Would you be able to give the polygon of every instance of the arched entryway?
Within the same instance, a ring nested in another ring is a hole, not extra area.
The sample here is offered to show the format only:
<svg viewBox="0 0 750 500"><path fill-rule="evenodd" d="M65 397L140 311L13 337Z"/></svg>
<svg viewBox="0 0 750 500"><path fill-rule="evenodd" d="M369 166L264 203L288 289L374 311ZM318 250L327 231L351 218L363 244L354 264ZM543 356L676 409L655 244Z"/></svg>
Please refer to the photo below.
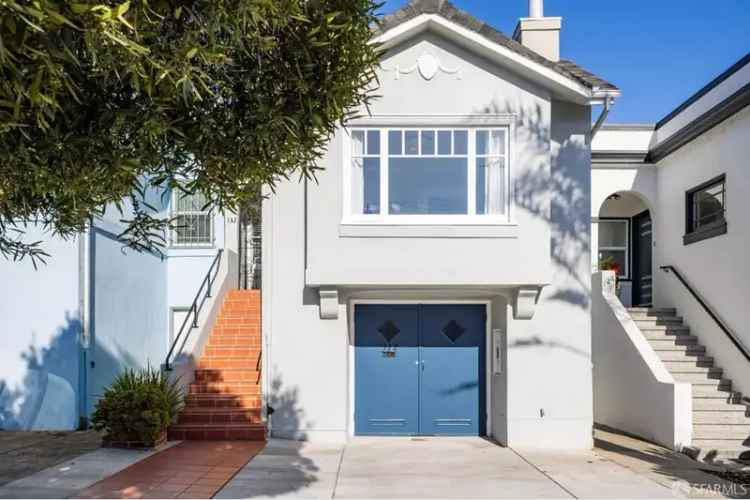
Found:
<svg viewBox="0 0 750 500"><path fill-rule="evenodd" d="M631 191L619 191L608 196L600 206L598 216L593 220L592 240L597 269L607 268L616 270L619 278L619 297L625 306L649 306L653 304L653 223L648 202L641 194Z"/></svg>

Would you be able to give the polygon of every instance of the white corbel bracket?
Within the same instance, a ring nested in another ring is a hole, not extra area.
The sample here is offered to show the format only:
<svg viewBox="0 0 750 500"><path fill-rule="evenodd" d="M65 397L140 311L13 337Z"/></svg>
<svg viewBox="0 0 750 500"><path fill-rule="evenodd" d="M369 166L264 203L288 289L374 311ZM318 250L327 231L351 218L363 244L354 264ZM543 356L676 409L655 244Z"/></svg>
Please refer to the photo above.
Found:
<svg viewBox="0 0 750 500"><path fill-rule="evenodd" d="M514 318L520 320L528 320L533 318L538 300L540 289L537 287L520 287L515 292L513 304Z"/></svg>
<svg viewBox="0 0 750 500"><path fill-rule="evenodd" d="M321 288L319 291L320 315L320 319L337 319L339 314L338 289L325 289Z"/></svg>

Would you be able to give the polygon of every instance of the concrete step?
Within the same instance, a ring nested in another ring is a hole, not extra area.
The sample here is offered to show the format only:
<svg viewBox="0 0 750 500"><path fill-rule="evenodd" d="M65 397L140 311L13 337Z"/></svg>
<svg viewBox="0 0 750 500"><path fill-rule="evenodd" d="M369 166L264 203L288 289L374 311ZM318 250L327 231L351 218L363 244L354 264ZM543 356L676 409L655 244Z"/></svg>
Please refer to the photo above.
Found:
<svg viewBox="0 0 750 500"><path fill-rule="evenodd" d="M727 397L728 393L723 393L724 398L693 398L693 411L717 411L738 412L747 413L748 409L744 404L740 404L738 399Z"/></svg>
<svg viewBox="0 0 750 500"><path fill-rule="evenodd" d="M709 369L714 367L714 358L704 356L692 357L686 356L682 359L676 359L662 360L669 371L680 372L690 371L695 368L698 369Z"/></svg>
<svg viewBox="0 0 750 500"><path fill-rule="evenodd" d="M695 384L703 384L704 381L715 382L722 381L726 383L730 383L729 379L723 379L721 378L723 371L720 369L713 368L709 369L701 368L695 368L695 371L683 371L677 372L670 370L670 372L675 380L681 382L687 382Z"/></svg>
<svg viewBox="0 0 750 500"><path fill-rule="evenodd" d="M676 308L663 308L641 307L631 307L626 310L632 315L676 315Z"/></svg>
<svg viewBox="0 0 750 500"><path fill-rule="evenodd" d="M735 458L743 452L750 451L750 446L745 445L743 439L699 439L693 438L693 446L701 450L701 455L705 455L709 452L713 452L718 456L726 456Z"/></svg>
<svg viewBox="0 0 750 500"><path fill-rule="evenodd" d="M745 410L725 411L699 411L693 410L693 424L734 425L741 425L743 424L750 425L750 419L746 414Z"/></svg>
<svg viewBox="0 0 750 500"><path fill-rule="evenodd" d="M664 364L671 373L692 373L721 374L723 369L714 367L713 358L707 357L700 357L691 359L689 358L682 360L674 360L664 361Z"/></svg>
<svg viewBox="0 0 750 500"><path fill-rule="evenodd" d="M676 336L662 336L661 338L647 339L654 349L655 350L662 350L666 347L675 346L695 346L698 342L697 336L689 335L678 335Z"/></svg>
<svg viewBox="0 0 750 500"><path fill-rule="evenodd" d="M709 399L724 400L728 402L739 402L741 399L741 393L737 392L731 390L731 380L727 383L721 384L692 384L692 390L693 400L698 399ZM714 383L718 381L710 381Z"/></svg>
<svg viewBox="0 0 750 500"><path fill-rule="evenodd" d="M698 345L692 346L675 346L677 349L666 349L658 350L657 354L661 360L665 362L670 361L697 360L698 358L705 357L705 347Z"/></svg>
<svg viewBox="0 0 750 500"><path fill-rule="evenodd" d="M681 326L665 326L646 327L641 327L640 329L643 335L648 339L656 339L674 336L685 336L690 334L690 330L689 327Z"/></svg>
<svg viewBox="0 0 750 500"><path fill-rule="evenodd" d="M634 322L640 327L656 326L665 325L681 325L683 321L682 317L674 316L669 317L663 317L659 318L655 317L645 318L633 318Z"/></svg>
<svg viewBox="0 0 750 500"><path fill-rule="evenodd" d="M750 438L750 422L742 424L705 424L693 423L693 439L737 439L744 440Z"/></svg>

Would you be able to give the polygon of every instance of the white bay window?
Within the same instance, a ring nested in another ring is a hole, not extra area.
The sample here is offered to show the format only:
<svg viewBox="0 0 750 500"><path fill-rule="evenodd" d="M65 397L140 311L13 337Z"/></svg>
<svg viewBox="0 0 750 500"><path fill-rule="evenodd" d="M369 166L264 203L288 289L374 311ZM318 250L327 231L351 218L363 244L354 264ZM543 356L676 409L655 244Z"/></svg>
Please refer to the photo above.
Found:
<svg viewBox="0 0 750 500"><path fill-rule="evenodd" d="M345 219L356 222L369 222L386 221L390 223L473 222L503 223L508 221L508 127L470 128L426 127L416 128L353 128L349 130L348 186L345 193L349 212L344 214Z"/></svg>

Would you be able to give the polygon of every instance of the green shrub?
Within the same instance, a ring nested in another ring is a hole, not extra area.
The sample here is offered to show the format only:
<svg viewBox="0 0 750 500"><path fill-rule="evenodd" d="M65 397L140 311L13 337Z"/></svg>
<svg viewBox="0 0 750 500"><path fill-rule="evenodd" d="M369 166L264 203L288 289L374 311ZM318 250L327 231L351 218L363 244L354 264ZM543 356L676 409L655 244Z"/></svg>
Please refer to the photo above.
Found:
<svg viewBox="0 0 750 500"><path fill-rule="evenodd" d="M182 407L183 401L182 393L176 382L170 382L162 372L148 368L136 371L131 368L118 376L97 403L92 419L94 429L105 432L108 441L137 441L149 446L154 446Z"/></svg>

